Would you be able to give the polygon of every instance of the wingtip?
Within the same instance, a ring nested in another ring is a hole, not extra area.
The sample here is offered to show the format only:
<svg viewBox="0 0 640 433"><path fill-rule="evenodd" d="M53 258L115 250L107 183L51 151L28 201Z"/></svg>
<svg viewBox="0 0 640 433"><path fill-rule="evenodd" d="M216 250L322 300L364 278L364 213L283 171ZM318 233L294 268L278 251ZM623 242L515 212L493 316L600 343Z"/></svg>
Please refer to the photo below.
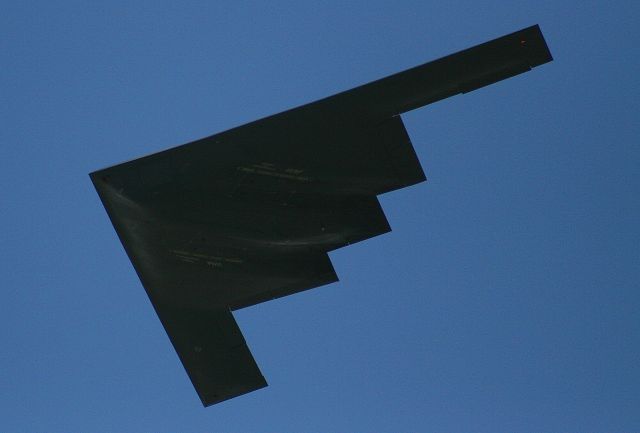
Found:
<svg viewBox="0 0 640 433"><path fill-rule="evenodd" d="M262 376L262 383L256 385L243 390L239 390L238 392L231 394L222 395L216 394L206 396L202 395L199 395L202 404L204 408L206 408L214 405L252 392L261 389L268 387L268 384Z"/></svg>
<svg viewBox="0 0 640 433"><path fill-rule="evenodd" d="M520 42L529 44L531 54L529 57L531 67L535 67L553 61L553 57L539 25L536 24L521 31L524 37Z"/></svg>

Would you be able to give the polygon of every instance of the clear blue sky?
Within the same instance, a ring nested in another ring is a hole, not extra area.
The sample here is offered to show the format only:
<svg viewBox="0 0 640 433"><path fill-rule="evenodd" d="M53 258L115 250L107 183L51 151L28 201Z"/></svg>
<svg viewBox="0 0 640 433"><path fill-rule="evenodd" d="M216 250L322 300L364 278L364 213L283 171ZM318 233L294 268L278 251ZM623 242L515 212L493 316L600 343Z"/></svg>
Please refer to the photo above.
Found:
<svg viewBox="0 0 640 433"><path fill-rule="evenodd" d="M2 1L0 10L0 270L2 293L0 314L0 431L5 432L616 432L640 432L640 152L639 7L633 2L558 1L448 2L367 0L350 2L132 1ZM381 197L394 232L331 254L342 282L237 312L236 317L270 387L206 409L202 407L121 246L88 177L90 171L168 148L370 81L539 22L556 60L519 77L411 112L404 118L429 182Z"/></svg>

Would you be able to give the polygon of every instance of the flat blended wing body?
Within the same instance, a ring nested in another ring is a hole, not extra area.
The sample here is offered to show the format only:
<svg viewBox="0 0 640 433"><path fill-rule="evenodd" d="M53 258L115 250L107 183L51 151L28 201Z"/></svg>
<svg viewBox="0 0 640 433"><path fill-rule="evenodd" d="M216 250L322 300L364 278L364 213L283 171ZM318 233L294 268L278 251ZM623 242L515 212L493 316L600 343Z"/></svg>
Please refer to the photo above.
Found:
<svg viewBox="0 0 640 433"><path fill-rule="evenodd" d="M533 26L472 48L304 106L280 113L191 143L91 173L91 179L159 317L200 398L206 406L267 386L230 311L338 281L327 252L391 230L376 196L426 180L400 116L403 112L516 75L553 59L538 27Z"/></svg>

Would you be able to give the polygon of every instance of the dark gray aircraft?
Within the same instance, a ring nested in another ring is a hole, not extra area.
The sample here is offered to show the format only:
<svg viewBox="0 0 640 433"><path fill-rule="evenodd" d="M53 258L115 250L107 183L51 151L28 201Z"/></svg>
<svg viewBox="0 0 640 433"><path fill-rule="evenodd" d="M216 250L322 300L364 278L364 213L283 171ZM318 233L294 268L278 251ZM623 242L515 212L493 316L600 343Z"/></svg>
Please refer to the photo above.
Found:
<svg viewBox="0 0 640 433"><path fill-rule="evenodd" d="M425 181L425 177L399 114L457 94L468 92L527 71L553 59L538 26L533 26L477 46L315 102L158 153L89 174L118 235L158 315L203 404L207 406L267 386L230 311L338 281L326 252L391 231L376 195Z"/></svg>

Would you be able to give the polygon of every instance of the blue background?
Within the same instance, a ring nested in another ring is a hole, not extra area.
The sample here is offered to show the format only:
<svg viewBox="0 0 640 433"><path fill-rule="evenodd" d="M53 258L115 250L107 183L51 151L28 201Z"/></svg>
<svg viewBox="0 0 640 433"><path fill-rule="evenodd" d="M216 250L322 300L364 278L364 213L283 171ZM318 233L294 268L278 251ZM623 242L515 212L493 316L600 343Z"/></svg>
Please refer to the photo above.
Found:
<svg viewBox="0 0 640 433"><path fill-rule="evenodd" d="M451 2L409 1L239 2L3 1L0 16L0 273L2 284L0 313L0 432L640 432L640 293L640 153L639 6L634 2L559 1ZM237 312L236 317L270 387L203 409L123 250L88 177L88 172L190 141L390 74L539 22L556 61L518 77L408 113L403 117L430 182L381 196L393 232L330 254L341 282Z"/></svg>

